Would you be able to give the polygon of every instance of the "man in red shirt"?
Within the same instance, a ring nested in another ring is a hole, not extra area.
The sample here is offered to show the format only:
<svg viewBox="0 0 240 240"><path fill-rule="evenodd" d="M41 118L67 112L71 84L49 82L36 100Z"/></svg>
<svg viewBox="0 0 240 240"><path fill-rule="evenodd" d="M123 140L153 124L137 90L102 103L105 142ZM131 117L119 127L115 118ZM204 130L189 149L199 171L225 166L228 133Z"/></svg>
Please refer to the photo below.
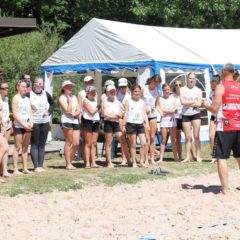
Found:
<svg viewBox="0 0 240 240"><path fill-rule="evenodd" d="M214 155L213 157L217 159L217 167L220 180L221 184L221 193L226 194L228 190L228 172L227 159L229 158L231 150L233 151L233 155L236 159L240 169L240 85L234 78L234 64L228 63L224 65L222 72L222 82L217 85L215 91L215 96L211 105L209 105L205 100L202 105L208 110L212 112L217 112L217 125L215 138L214 143Z"/></svg>

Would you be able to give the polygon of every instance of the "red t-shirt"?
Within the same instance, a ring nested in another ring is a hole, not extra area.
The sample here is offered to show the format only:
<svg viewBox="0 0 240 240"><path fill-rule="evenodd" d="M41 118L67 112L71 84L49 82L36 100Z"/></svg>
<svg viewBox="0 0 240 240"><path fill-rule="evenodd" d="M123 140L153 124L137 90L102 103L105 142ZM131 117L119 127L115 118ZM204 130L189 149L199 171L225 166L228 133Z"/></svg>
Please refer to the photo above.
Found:
<svg viewBox="0 0 240 240"><path fill-rule="evenodd" d="M217 131L234 131L232 130L240 131L240 85L237 81L233 80L227 80L229 81L224 81L223 84L225 91L224 95L222 97L222 105L221 105L217 114Z"/></svg>

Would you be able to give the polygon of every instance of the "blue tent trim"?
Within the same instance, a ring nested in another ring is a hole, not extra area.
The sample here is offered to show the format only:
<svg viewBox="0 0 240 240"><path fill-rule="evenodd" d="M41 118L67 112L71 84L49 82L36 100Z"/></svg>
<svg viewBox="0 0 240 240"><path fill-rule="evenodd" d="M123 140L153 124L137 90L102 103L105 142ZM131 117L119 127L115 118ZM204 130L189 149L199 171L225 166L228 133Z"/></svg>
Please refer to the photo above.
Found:
<svg viewBox="0 0 240 240"><path fill-rule="evenodd" d="M57 65L41 66L41 72L50 71L51 71L55 74L61 74L68 71L72 71L82 73L87 71L91 71L100 70L104 73L111 73L111 70L122 69L128 69L132 71L138 70L137 69L137 68L146 67L151 67L153 74L159 74L159 69L164 68L164 69L168 68L177 69L208 69L212 72L212 67L210 64L200 64L184 63L180 63L157 61L144 61L142 62L134 62L104 63L95 63L77 64L61 65ZM218 64L214 65L213 65L215 69L219 71L220 70L222 69L223 65ZM235 67L239 69L240 65L236 65Z"/></svg>

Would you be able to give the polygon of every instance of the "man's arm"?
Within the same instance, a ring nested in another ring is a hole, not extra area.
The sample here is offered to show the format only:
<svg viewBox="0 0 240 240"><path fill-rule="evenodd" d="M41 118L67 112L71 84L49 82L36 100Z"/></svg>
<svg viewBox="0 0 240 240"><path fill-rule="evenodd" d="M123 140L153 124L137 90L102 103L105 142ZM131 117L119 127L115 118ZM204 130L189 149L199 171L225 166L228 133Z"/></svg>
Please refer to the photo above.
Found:
<svg viewBox="0 0 240 240"><path fill-rule="evenodd" d="M215 92L215 96L211 105L208 104L207 101L203 101L202 106L206 108L209 111L214 113L217 112L222 102L222 96L224 95L225 91L225 90L222 84L218 84L216 87Z"/></svg>

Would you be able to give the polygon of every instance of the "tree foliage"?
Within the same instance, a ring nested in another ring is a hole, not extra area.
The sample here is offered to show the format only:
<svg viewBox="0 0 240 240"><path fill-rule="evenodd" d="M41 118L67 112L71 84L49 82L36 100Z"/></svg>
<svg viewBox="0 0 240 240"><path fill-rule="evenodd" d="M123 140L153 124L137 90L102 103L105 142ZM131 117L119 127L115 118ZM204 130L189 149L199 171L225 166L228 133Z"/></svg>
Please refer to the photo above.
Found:
<svg viewBox="0 0 240 240"><path fill-rule="evenodd" d="M40 74L40 67L41 63L47 59L63 42L57 33L53 31L50 36L47 30L43 30L40 32L34 32L15 36L7 38L0 39L0 69L4 71L5 74L4 81L8 81L12 87L10 93L11 97L14 94L16 82L20 79L22 74L27 73L33 77Z"/></svg>
<svg viewBox="0 0 240 240"><path fill-rule="evenodd" d="M40 27L45 26L50 27L68 39L93 17L121 21L151 25L178 27L199 28L240 28L240 13L238 10L240 7L240 0L213 0L209 1L203 0L120 0L44 0L2 0L0 7L2 16L22 16L27 17L31 16L36 18Z"/></svg>

